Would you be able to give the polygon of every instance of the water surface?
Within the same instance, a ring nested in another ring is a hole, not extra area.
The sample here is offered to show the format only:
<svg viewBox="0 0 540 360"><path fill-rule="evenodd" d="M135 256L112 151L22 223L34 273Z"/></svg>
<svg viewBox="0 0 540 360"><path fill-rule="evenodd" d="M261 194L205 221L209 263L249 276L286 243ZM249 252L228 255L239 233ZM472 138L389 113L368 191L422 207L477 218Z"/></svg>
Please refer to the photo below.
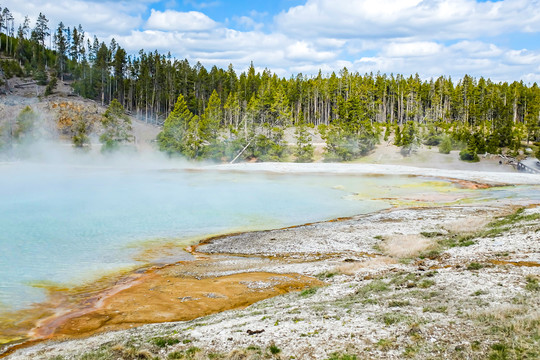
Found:
<svg viewBox="0 0 540 360"><path fill-rule="evenodd" d="M142 252L150 246L169 244L185 245L201 237L228 232L281 227L376 211L389 207L391 203L378 199L404 197L422 192L445 193L457 193L466 197L490 198L518 196L516 188L500 189L495 192L482 192L459 189L449 182L418 177L331 175L304 174L300 175L256 174L219 171L195 171L178 167L130 167L7 163L0 165L0 289L0 310L17 310L45 299L45 292L39 284L59 284L71 286L94 280L107 273L139 267L157 259L141 256ZM165 261L175 261L183 256L179 251Z"/></svg>

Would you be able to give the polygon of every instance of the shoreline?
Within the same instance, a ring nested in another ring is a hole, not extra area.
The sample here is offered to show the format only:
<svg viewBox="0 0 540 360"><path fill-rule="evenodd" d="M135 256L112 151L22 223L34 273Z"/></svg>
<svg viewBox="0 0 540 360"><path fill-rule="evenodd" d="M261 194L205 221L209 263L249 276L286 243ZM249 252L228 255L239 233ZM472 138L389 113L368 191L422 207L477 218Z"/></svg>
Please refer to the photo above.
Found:
<svg viewBox="0 0 540 360"><path fill-rule="evenodd" d="M307 262L317 261L321 258L331 259L336 256L342 256L343 249L338 249L334 254L328 249L320 249L319 253L291 254L282 250L272 253L266 253L259 251L245 253L232 251L231 249L225 249L224 253L215 247L220 247L220 242L225 242L230 244L231 239L257 237L265 234L284 233L291 231L297 231L300 235L307 228L314 227L331 228L333 224L340 223L354 222L360 219L365 218L381 216L394 212L414 212L418 210L423 210L430 211L439 208L437 207L406 208L400 207L394 207L389 209L380 210L373 213L353 216L297 225L271 230L254 231L230 233L212 236L206 238L193 245L187 247L186 250L193 255L202 259L194 260L193 263L199 260L208 261L210 257L241 257L245 260L252 260L256 258L255 262L263 263L266 261L272 261L276 260L285 262L289 261L296 262L301 265ZM141 274L141 268L137 269L122 277L124 283L117 286L109 287L93 296L97 298L93 304L85 304L90 307L86 309L77 309L74 313L70 313L66 316L54 317L48 320L42 320L46 323L50 320L52 324L43 324L47 326L56 325L55 320L59 323L65 322L80 315L84 316L89 312L98 310L99 306L116 294L130 288L136 287L138 283L143 282L142 278L147 277L151 274L176 266L180 263L185 263L183 260L178 263L170 264L159 266L153 266L149 268L143 267L145 271ZM397 174L401 176L424 176L447 180L452 182L457 186L462 186L468 189L484 189L493 186L504 186L509 184L499 182L486 184L478 181L478 176L477 172L467 172L457 177L446 178L440 175L412 174L410 169L403 169L403 173ZM49 340L70 339L77 338L79 335L68 334L64 337L58 337L50 336L54 331L44 334L44 339L33 340L7 348L7 352L0 354L0 358L7 357L21 349L34 346L38 343ZM290 164L269 164L269 166L261 166L254 169L245 169L237 171L256 171L290 173L295 173L290 171ZM362 165L346 171L332 166L333 170L326 170L326 174L330 171L337 171L337 173L330 172L333 175L349 175L357 173L365 174L366 168ZM375 258L382 256L380 251L360 251L354 248L353 252L359 256L368 258L375 253ZM530 180L531 176L516 176L522 178L523 184L540 184L540 177ZM224 268L218 271L223 273L246 274L253 273L253 271L242 273L240 268L234 267L224 272ZM302 173L318 173L320 167L310 168L302 167L299 172ZM295 273L311 276L311 280L302 282L304 285L309 283L314 280L312 276L316 274L306 274L306 270L299 266L299 271ZM243 305L222 308L212 313L217 315L223 311L245 307ZM473 204L465 205L461 204L459 208L473 207L484 208L487 204ZM382 168L382 173L374 175L392 175L389 173L385 173L388 169ZM220 276L207 271L205 276L213 276L216 278ZM299 291L302 287L297 284L291 287ZM96 332L87 332L85 336L89 335L94 336L100 330ZM254 267L259 270L266 268L259 264ZM504 264L509 264L520 263L519 261L508 261ZM487 178L491 179L501 174L492 174ZM147 323L154 323L151 321L137 323L137 326ZM105 331L121 329L121 325L120 327L107 329ZM220 167L219 171L225 170L230 171L225 165L224 169ZM270 276L274 276L281 273L273 273L269 272ZM135 279L126 280L126 275L127 278L135 276ZM262 300L264 298L258 298L254 302ZM85 303L86 301L94 301L90 299L85 299ZM210 313L205 313L201 316L209 315ZM530 175L528 174L514 174L517 175ZM216 261L223 261L223 259L219 259ZM270 295L272 297L280 294ZM190 320L186 318L182 321ZM502 206L499 203L497 207ZM172 320L163 320L166 322ZM273 241L270 236L269 240ZM196 277L192 279L198 280Z"/></svg>
<svg viewBox="0 0 540 360"><path fill-rule="evenodd" d="M411 265L401 264L394 255L377 246L382 241L373 235L382 232L392 233L401 227L406 220L411 234L424 229L437 228L440 221L447 223L446 227L451 229L459 218L492 218L508 212L515 207L510 204L496 206L485 204L433 208L422 208L388 209L375 213L355 216L337 221L333 220L279 229L217 236L200 243L192 251L207 258L200 263L182 270L175 269L175 263L150 272L166 271L167 281L178 277L185 279L188 273L191 278L216 279L219 275L244 277L262 270L270 271L270 277L291 274L291 270L298 269L302 276L316 277L324 281L328 290L318 290L317 293L334 293L330 289L342 283L331 277L316 275L331 271L339 263L342 280L357 282L373 281L383 274L392 274L396 269L425 268L430 271L450 272L460 268L455 262L447 260L414 260ZM11 355L20 351L38 351L45 348L61 350L67 346L70 352L76 350L68 344L90 343L102 339L121 339L126 334L148 334L149 329L168 329L172 326L184 328L190 322L185 319L180 322L147 325L129 330L102 333L78 340L59 337L24 349L14 349ZM515 268L538 269L539 259L522 258L517 255L511 258L499 259L500 263L492 266L511 266ZM254 305L245 310L219 311L209 317L220 323L240 312L253 312L252 308L267 305ZM283 299L295 298L302 304L304 295L293 295L289 294L255 304L282 303ZM283 246L287 247L291 239L295 239L296 253L287 253L289 257L282 257L285 253ZM251 324L250 331L262 325L259 320ZM197 323L207 323L208 317L191 320ZM362 240L355 239L354 233L366 233ZM345 230L352 226L357 228L353 234ZM261 335L256 336L267 339L273 335ZM266 323L262 329L271 330ZM486 262L494 259L488 255ZM343 249L343 241L349 247ZM317 354L309 358L321 358ZM185 333L178 331L181 336Z"/></svg>
<svg viewBox="0 0 540 360"><path fill-rule="evenodd" d="M93 298L102 298L111 292L120 291L126 286L126 283L130 283L139 278L141 271L147 272L153 269L158 268L163 266L163 264L150 263L126 272L109 275L87 284L80 287L76 287L67 291L61 291L55 294L57 298L54 300L49 300L34 306L42 311L48 311L51 315L46 318L61 318L74 311L78 313L84 313L94 302ZM467 180L460 180L440 178L446 181L450 181L457 186L469 189L481 189L490 187L490 185ZM199 238L191 248L194 250L203 244L221 238L246 233L245 231L238 232L233 231L222 234ZM333 222L343 220L349 220L351 217L345 218L337 218L315 222L318 223ZM304 223L279 229L295 228L313 224L314 223ZM87 290L95 287L94 284L98 284L99 291ZM18 340L1 345L4 347L18 342ZM77 305L73 305L73 297L83 298L75 301ZM329 175L335 175L331 170L324 172ZM373 174L373 176L386 176L389 174ZM403 174L399 176L424 176L422 175L407 175ZM386 199L386 200L392 208L391 199ZM37 327L44 320L42 319L38 321ZM205 169L207 171L215 171L215 169ZM35 320L26 318L26 322ZM23 309L21 313L27 312L27 309ZM431 200L435 204L438 200ZM249 229L247 233L252 233ZM52 293L54 289L49 290Z"/></svg>
<svg viewBox="0 0 540 360"><path fill-rule="evenodd" d="M426 168L412 166L385 164L345 163L280 163L263 162L259 163L250 163L224 164L205 167L202 169L222 171L255 172L289 174L321 174L344 175L374 175L421 176L437 178L443 178L469 181L481 183L488 183L496 186L513 185L536 185L540 184L540 176L536 174L532 174L517 172L478 171L470 170L454 170L448 169Z"/></svg>

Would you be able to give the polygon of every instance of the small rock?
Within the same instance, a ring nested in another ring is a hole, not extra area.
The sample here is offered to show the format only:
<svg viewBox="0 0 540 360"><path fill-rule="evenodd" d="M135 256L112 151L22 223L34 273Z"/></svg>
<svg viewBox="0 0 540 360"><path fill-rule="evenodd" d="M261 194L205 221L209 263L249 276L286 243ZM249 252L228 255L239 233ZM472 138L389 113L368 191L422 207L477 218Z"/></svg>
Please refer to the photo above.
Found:
<svg viewBox="0 0 540 360"><path fill-rule="evenodd" d="M262 333L266 330L263 329L259 330L249 330L248 328L247 333L247 334L251 336L252 335L254 335Z"/></svg>

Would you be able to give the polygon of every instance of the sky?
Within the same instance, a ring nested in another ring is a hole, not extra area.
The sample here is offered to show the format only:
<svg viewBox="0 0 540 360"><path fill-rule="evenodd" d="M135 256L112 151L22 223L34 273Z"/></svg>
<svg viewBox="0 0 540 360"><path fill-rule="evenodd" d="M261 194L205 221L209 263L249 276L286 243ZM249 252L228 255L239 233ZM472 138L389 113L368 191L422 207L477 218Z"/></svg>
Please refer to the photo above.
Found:
<svg viewBox="0 0 540 360"><path fill-rule="evenodd" d="M265 0L141 0L119 1L97 0L0 0L0 6L9 8L18 23L28 14L33 25L40 11L49 19L51 28L56 28L60 21L71 27L81 24L86 33L108 43L113 38L132 55L141 49L168 54L179 59L188 59L192 65L199 61L208 68L214 65L225 68L231 63L237 72L245 71L252 61L258 71L267 68L281 76L316 75L321 70L323 75L338 72L345 67L351 72L377 72L409 75L418 73L424 79L446 76L461 78L466 74L476 77L488 77L495 81L507 81L522 80L526 83L540 82L540 0Z"/></svg>

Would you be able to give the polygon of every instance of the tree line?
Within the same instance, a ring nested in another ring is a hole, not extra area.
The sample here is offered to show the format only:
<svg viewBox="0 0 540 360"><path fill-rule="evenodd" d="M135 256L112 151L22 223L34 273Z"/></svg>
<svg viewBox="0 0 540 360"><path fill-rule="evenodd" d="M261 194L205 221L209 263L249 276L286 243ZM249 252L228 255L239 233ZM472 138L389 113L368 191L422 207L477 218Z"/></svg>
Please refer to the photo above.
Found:
<svg viewBox="0 0 540 360"><path fill-rule="evenodd" d="M523 142L538 142L540 138L540 90L537 84L526 84L522 81L498 82L466 75L456 81L446 76L422 80L418 74L409 76L377 73L361 74L344 69L324 75L320 71L315 77L299 74L287 78L281 77L267 69L258 72L252 63L246 71L238 73L231 64L226 70L213 65L209 70L199 63L194 64L159 53L142 51L131 55L114 40L107 45L96 37L88 38L81 25L71 28L60 23L54 31L50 30L45 16L41 13L32 29L27 17L15 35L13 18L7 9L2 9L0 52L14 56L21 66L20 72L42 82L50 81L52 77L73 80L74 91L82 96L94 99L106 105L115 100L129 113L146 122L164 127L157 141L161 149L171 154L179 153L190 158L230 159L247 146L242 156L276 161L289 157L309 161L314 148L309 147L312 134L317 130L326 142L326 160L350 160L367 154L383 138L393 137L396 144L403 147L405 155L419 143L437 147L443 142L462 150L464 160L475 160L480 153L519 152ZM291 154L284 140L284 129L295 127L296 147ZM53 49L47 49L46 39L50 36Z"/></svg>

